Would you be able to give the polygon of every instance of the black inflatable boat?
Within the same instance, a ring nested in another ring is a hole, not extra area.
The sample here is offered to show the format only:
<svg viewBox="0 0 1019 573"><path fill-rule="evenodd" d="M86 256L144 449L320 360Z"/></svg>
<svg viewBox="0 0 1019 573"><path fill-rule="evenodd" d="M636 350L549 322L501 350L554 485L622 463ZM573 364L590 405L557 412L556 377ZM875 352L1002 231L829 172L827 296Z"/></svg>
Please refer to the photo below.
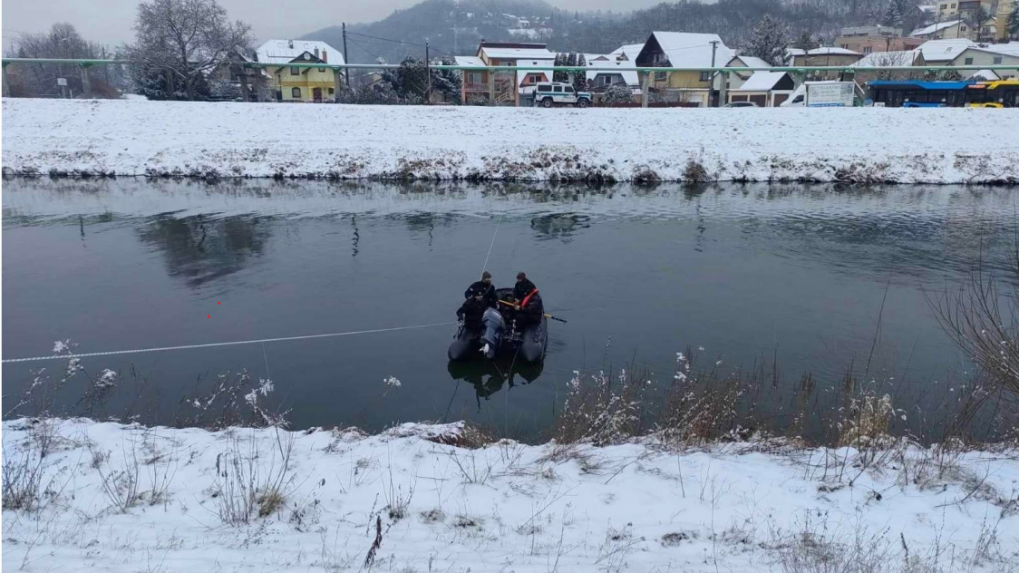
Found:
<svg viewBox="0 0 1019 573"><path fill-rule="evenodd" d="M507 356L530 363L539 363L543 361L546 349L548 336L548 326L541 302L538 298L540 320L523 328L517 328L516 311L510 306L500 305L500 309L489 309L485 312L482 329L473 331L462 324L458 327L448 351L448 358L453 361L464 361L482 357L490 359ZM512 288L503 288L496 291L499 300L508 300L512 295Z"/></svg>

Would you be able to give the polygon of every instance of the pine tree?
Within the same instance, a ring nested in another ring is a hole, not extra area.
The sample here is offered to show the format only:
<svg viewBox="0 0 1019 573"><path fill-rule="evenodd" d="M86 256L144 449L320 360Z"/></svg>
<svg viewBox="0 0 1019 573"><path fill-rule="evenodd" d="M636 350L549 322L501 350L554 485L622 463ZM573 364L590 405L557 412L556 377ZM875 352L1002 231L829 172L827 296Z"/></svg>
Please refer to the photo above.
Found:
<svg viewBox="0 0 1019 573"><path fill-rule="evenodd" d="M558 82L564 82L568 81L569 75L567 72L558 70L553 73L553 81ZM554 62L554 67L561 67L566 66L567 55L562 53L557 53Z"/></svg>
<svg viewBox="0 0 1019 573"><path fill-rule="evenodd" d="M806 51L814 49L818 47L818 43L811 35L808 31L803 31L797 41L795 45L796 48Z"/></svg>
<svg viewBox="0 0 1019 573"><path fill-rule="evenodd" d="M584 71L573 73L572 84L576 92L587 91L587 85L586 72ZM574 66L575 65L586 69L586 60L584 54L577 54Z"/></svg>
<svg viewBox="0 0 1019 573"><path fill-rule="evenodd" d="M761 19L755 27L747 48L747 54L761 58L772 65L777 66L783 64L785 49L788 43L787 33L784 24L766 14Z"/></svg>
<svg viewBox="0 0 1019 573"><path fill-rule="evenodd" d="M901 28L903 23L904 15L904 2L901 0L892 0L889 4L884 16L882 23L886 26L896 28Z"/></svg>
<svg viewBox="0 0 1019 573"><path fill-rule="evenodd" d="M1017 2L1013 10L1006 21L1006 28L1008 36L1014 39L1019 39L1019 2Z"/></svg>

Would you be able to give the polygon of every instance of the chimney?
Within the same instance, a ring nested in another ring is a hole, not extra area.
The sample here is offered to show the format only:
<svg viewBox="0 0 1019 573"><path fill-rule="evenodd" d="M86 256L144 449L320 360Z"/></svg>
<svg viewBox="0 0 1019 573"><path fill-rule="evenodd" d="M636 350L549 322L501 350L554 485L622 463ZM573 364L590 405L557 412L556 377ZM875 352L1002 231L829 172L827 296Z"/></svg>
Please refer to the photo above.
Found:
<svg viewBox="0 0 1019 573"><path fill-rule="evenodd" d="M293 40L288 40L288 47L291 49L293 49L294 45Z"/></svg>
<svg viewBox="0 0 1019 573"><path fill-rule="evenodd" d="M317 60L319 57L319 49L320 48L316 47L314 49L314 54Z"/></svg>
<svg viewBox="0 0 1019 573"><path fill-rule="evenodd" d="M321 58L323 62L328 62L327 57L327 50L323 49L321 53Z"/></svg>

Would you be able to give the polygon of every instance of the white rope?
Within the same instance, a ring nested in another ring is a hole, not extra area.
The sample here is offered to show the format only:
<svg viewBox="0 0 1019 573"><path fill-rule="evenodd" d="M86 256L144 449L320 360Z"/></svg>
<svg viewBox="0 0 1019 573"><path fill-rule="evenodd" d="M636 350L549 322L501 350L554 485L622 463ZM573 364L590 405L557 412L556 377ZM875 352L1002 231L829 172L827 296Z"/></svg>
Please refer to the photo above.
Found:
<svg viewBox="0 0 1019 573"><path fill-rule="evenodd" d="M276 342L350 336L364 334L391 332L406 330L431 328L457 324L453 322L438 323L356 331L307 335L227 342L222 342L137 349L73 354L59 354L26 358L4 359L0 361L4 364L51 360L64 360L68 359L143 353L178 350L220 347Z"/></svg>
<svg viewBox="0 0 1019 573"><path fill-rule="evenodd" d="M501 215L498 221L496 229L493 234L492 240L490 244L490 247L483 266L483 271L487 270L487 266L496 238L499 228L501 224Z"/></svg>

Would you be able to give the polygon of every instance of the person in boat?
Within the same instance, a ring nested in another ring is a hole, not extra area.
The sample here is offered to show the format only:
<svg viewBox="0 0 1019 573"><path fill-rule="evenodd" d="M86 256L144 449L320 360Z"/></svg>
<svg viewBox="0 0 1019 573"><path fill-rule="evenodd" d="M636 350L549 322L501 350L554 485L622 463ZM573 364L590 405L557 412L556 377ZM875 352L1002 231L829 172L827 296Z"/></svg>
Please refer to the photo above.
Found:
<svg viewBox="0 0 1019 573"><path fill-rule="evenodd" d="M543 313L543 307L538 290L532 281L529 280L524 272L519 272L516 277L517 281L514 287L514 308L517 312L515 317L517 326L522 329L530 325L540 321Z"/></svg>
<svg viewBox="0 0 1019 573"><path fill-rule="evenodd" d="M483 299L490 308L497 308L498 304L496 291L492 283L492 274L486 270L482 273L481 280L475 282L470 285L464 294L465 299L471 298L474 292L479 291L483 293Z"/></svg>
<svg viewBox="0 0 1019 573"><path fill-rule="evenodd" d="M489 307L484 298L484 292L479 289L472 291L471 295L456 312L457 318L463 321L466 328L472 332L481 332L483 325L483 318L485 311Z"/></svg>

